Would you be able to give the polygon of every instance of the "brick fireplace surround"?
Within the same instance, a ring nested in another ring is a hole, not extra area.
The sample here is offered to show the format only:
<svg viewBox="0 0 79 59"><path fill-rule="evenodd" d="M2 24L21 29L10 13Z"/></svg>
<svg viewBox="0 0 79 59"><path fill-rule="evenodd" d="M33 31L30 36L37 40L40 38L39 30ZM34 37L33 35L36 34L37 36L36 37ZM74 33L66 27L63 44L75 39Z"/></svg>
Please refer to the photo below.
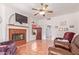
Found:
<svg viewBox="0 0 79 59"><path fill-rule="evenodd" d="M15 38L16 44L18 46L22 45L26 43L26 29L16 29L12 28L14 29L10 28L9 31L9 40L15 40L13 38L13 34L20 34L24 34L22 39L18 39L17 41ZM16 36L17 35L15 35L15 36ZM21 36L22 38L22 35Z"/></svg>

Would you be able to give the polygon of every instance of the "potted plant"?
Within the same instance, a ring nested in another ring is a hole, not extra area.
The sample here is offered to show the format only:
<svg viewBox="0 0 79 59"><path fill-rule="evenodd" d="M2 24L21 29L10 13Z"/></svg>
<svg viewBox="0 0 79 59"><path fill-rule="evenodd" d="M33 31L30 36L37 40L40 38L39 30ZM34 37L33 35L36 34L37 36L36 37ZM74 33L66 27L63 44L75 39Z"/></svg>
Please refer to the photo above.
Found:
<svg viewBox="0 0 79 59"><path fill-rule="evenodd" d="M32 30L33 38L34 39L36 39L36 30Z"/></svg>

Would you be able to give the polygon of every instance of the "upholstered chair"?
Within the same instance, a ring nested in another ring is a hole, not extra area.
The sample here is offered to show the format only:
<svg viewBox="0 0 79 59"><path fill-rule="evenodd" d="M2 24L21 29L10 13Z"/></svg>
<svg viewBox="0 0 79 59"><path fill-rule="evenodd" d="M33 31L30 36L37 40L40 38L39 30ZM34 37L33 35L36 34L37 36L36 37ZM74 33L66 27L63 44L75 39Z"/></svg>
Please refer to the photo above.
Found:
<svg viewBox="0 0 79 59"><path fill-rule="evenodd" d="M65 32L63 38L59 37L58 37L54 40L54 44L56 47L60 47L64 48L69 49L69 46L75 34L74 32Z"/></svg>
<svg viewBox="0 0 79 59"><path fill-rule="evenodd" d="M78 35L73 39L72 40L69 46L69 49L67 49L60 47L49 47L48 50L48 54L51 55L79 55L79 35Z"/></svg>

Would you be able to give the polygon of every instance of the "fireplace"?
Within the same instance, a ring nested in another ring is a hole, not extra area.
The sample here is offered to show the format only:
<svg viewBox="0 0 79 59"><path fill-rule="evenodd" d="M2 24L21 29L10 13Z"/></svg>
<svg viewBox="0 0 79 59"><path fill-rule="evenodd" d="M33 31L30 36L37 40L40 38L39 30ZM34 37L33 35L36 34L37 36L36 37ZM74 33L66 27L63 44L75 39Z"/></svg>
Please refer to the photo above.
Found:
<svg viewBox="0 0 79 59"><path fill-rule="evenodd" d="M12 36L12 40L21 40L25 39L25 34L21 33L17 34L19 33L14 33Z"/></svg>
<svg viewBox="0 0 79 59"><path fill-rule="evenodd" d="M26 35L27 37L26 32L27 34L26 29L14 29L10 28L9 31L9 40L13 40L16 41L16 45L21 45L26 43Z"/></svg>

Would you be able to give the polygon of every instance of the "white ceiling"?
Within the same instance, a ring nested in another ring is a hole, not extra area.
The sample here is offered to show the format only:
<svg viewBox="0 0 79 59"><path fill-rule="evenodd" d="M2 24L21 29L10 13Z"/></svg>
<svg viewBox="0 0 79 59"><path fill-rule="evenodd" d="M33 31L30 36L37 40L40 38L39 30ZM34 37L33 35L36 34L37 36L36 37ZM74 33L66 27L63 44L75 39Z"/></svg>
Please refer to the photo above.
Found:
<svg viewBox="0 0 79 59"><path fill-rule="evenodd" d="M70 13L77 12L79 11L79 3L46 3L50 6L48 7L50 11L51 9L53 12L53 14L49 15L45 16L48 17L46 16L51 17L52 17L61 15ZM43 18L43 16L37 15L38 16L33 16L33 15L35 11L32 10L32 8L39 8L40 7L40 3L9 3L11 4L6 4L8 5L15 8L19 9L25 12L30 14L30 16L39 18Z"/></svg>

